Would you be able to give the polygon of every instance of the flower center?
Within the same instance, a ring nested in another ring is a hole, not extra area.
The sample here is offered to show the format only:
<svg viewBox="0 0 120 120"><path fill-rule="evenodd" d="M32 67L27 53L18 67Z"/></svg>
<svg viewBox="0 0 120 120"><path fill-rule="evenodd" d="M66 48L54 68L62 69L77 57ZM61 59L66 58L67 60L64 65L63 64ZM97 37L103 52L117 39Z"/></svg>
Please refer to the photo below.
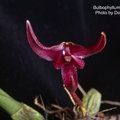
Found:
<svg viewBox="0 0 120 120"><path fill-rule="evenodd" d="M72 59L69 45L72 43L68 42L64 42L64 50L62 52L65 62L71 62L71 58Z"/></svg>
<svg viewBox="0 0 120 120"><path fill-rule="evenodd" d="M64 56L64 58L66 62L70 62L71 60L71 56Z"/></svg>

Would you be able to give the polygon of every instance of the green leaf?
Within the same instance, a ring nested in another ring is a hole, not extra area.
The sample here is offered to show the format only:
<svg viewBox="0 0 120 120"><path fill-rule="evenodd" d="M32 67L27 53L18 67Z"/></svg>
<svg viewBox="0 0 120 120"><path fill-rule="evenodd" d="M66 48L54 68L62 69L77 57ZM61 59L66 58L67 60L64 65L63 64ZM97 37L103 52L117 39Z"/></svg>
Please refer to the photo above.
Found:
<svg viewBox="0 0 120 120"><path fill-rule="evenodd" d="M38 112L32 108L28 106L25 104L23 104L21 108L18 110L20 111L18 111L14 114L11 116L13 120L44 120L43 116Z"/></svg>
<svg viewBox="0 0 120 120"><path fill-rule="evenodd" d="M0 90L0 107L4 109L11 117L13 120L44 120L44 117L38 112L29 106L23 103L19 102L14 99L1 89Z"/></svg>
<svg viewBox="0 0 120 120"><path fill-rule="evenodd" d="M1 107L10 115L12 115L13 114L21 108L21 103L15 100L5 92L1 89L0 90L0 107Z"/></svg>

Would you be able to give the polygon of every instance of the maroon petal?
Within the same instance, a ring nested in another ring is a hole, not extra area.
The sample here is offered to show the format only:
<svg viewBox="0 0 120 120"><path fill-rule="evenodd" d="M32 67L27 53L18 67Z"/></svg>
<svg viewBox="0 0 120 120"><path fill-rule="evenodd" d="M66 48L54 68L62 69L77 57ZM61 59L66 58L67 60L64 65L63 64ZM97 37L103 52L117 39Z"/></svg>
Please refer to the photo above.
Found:
<svg viewBox="0 0 120 120"><path fill-rule="evenodd" d="M71 63L68 63L64 64L64 65L61 70L62 78L63 78L63 82L66 88L71 92L75 92L78 86L78 80L77 71L76 67L72 64Z"/></svg>
<svg viewBox="0 0 120 120"><path fill-rule="evenodd" d="M74 44L70 44L69 47L70 45L71 52L72 54L81 58L84 58L90 56L99 52L103 50L106 44L106 36L104 32L101 32L100 38L98 42L94 45L90 46L87 47L86 45L86 47Z"/></svg>
<svg viewBox="0 0 120 120"><path fill-rule="evenodd" d="M60 53L59 53L57 57L55 57L57 58L52 61L53 65L56 69L61 69L61 68L65 62L63 58L62 52Z"/></svg>
<svg viewBox="0 0 120 120"><path fill-rule="evenodd" d="M56 45L51 47L47 47L41 44L38 40L35 34L29 21L27 19L26 24L26 28L28 41L31 47L36 54L45 59L51 61L53 61L56 57L61 51L63 48L63 44Z"/></svg>
<svg viewBox="0 0 120 120"><path fill-rule="evenodd" d="M83 69L85 65L84 59L83 61L81 58L80 58L73 55L72 56L73 61L74 59L73 64L76 64L74 65L80 69Z"/></svg>

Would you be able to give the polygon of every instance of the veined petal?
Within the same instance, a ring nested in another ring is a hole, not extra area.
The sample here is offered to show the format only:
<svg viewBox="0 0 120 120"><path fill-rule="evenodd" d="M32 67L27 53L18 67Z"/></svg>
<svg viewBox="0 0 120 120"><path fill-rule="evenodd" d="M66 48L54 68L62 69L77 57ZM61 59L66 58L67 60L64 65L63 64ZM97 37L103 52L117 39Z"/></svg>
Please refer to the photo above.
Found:
<svg viewBox="0 0 120 120"><path fill-rule="evenodd" d="M76 67L72 64L71 63L68 63L64 64L64 65L61 70L62 78L63 78L63 82L66 88L71 92L75 92L78 86L78 80L77 71Z"/></svg>
<svg viewBox="0 0 120 120"><path fill-rule="evenodd" d="M70 44L70 46L69 46L71 50L71 52L72 54L81 58L84 58L90 56L99 52L103 50L106 44L106 36L104 32L101 32L100 38L96 44L91 46L86 46L86 47L74 44Z"/></svg>
<svg viewBox="0 0 120 120"><path fill-rule="evenodd" d="M28 41L31 47L36 54L41 57L47 60L52 61L56 58L56 56L60 53L63 48L63 44L56 45L51 47L47 47L40 43L37 38L35 34L29 21L27 19L26 24L26 28Z"/></svg>
<svg viewBox="0 0 120 120"><path fill-rule="evenodd" d="M81 69L83 69L85 65L84 59L83 61L81 58L80 58L73 55L72 54L73 64L75 64L75 66Z"/></svg>

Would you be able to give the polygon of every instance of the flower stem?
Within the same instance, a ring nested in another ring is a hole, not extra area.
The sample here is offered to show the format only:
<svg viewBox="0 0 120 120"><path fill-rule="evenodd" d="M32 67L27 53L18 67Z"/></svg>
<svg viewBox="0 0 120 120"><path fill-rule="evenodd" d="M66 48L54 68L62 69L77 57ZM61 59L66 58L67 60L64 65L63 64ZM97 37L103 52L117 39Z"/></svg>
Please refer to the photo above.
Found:
<svg viewBox="0 0 120 120"><path fill-rule="evenodd" d="M78 88L80 92L81 92L83 96L87 96L85 95L87 94L80 84L78 84Z"/></svg>

